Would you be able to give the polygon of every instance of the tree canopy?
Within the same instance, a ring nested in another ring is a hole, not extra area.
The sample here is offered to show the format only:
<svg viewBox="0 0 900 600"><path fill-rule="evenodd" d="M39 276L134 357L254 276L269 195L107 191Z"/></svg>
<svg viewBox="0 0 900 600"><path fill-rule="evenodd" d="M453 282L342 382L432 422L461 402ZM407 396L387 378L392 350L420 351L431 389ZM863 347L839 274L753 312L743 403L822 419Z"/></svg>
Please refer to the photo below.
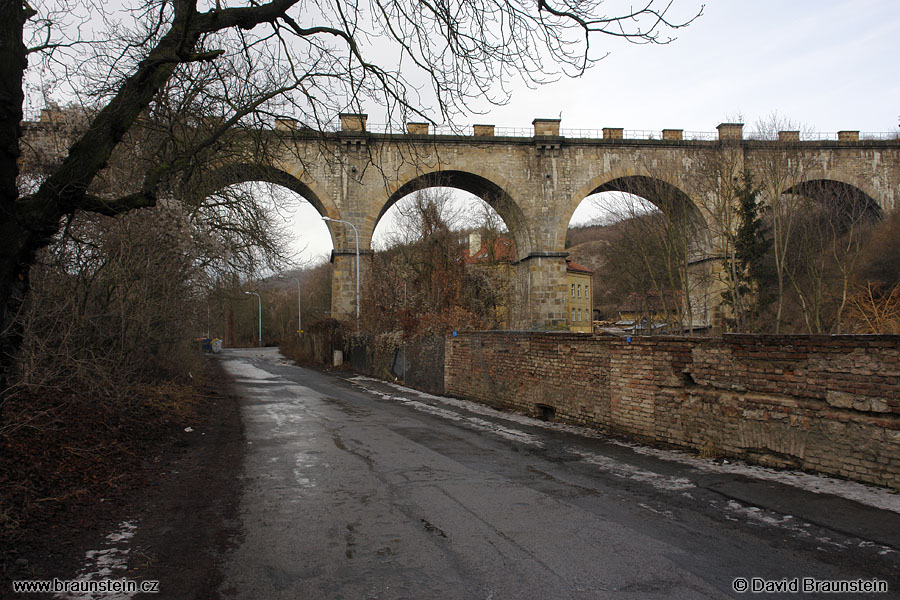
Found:
<svg viewBox="0 0 900 600"><path fill-rule="evenodd" d="M479 98L502 104L508 97L514 77L533 85L563 75L576 75L605 55L597 40L617 37L637 43L666 43L672 30L690 23L696 15L673 19L671 2L648 0L638 7L601 0L437 0L317 0L302 3L297 0L121 0L5 0L0 6L0 288L3 372L21 341L13 320L27 291L29 270L37 251L59 235L64 217L83 210L111 216L155 204L177 180L188 178L227 147L227 133L237 127L252 132L284 116L316 130L330 125L339 112L359 112L368 101L383 107L388 120L400 122L416 115L433 122L449 120ZM62 152L60 162L24 187L18 175L24 107L40 108L53 99L81 104L89 121ZM103 189L102 175L125 145L129 147L130 186Z"/></svg>

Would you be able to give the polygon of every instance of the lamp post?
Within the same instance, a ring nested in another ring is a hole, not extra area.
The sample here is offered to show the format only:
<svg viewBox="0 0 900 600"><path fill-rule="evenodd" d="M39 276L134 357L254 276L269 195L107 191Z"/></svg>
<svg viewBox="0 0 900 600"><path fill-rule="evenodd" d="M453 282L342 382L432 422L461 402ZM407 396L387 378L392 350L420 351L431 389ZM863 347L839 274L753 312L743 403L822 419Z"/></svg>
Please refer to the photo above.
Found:
<svg viewBox="0 0 900 600"><path fill-rule="evenodd" d="M299 279L295 277L289 277L296 282L297 286L298 298L298 337L300 337L302 332L301 311L301 291ZM281 275L278 279L287 279L287 276Z"/></svg>
<svg viewBox="0 0 900 600"><path fill-rule="evenodd" d="M258 343L259 347L262 347L261 328L261 298L260 294L254 292L246 291L245 290L245 294L249 295L253 295L257 296L259 309L258 308L259 318L259 334Z"/></svg>
<svg viewBox="0 0 900 600"><path fill-rule="evenodd" d="M359 261L359 237L357 228L351 223L347 221L337 219L333 219L323 215L322 221L342 223L348 225L353 228L355 234L356 246L356 310L357 332L360 330L360 291L359 286L360 282Z"/></svg>

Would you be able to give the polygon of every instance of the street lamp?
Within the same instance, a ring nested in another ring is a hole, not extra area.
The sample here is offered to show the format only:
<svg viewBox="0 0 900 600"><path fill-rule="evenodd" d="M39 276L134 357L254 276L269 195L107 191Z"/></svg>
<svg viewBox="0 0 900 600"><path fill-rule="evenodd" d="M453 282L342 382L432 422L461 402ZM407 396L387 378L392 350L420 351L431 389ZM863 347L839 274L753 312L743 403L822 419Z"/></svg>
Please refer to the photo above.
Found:
<svg viewBox="0 0 900 600"><path fill-rule="evenodd" d="M259 310L258 308L259 316L259 346L262 347L261 326L261 298L260 294L254 292L246 291L245 290L245 294L249 295L253 295L257 296L259 304Z"/></svg>
<svg viewBox="0 0 900 600"><path fill-rule="evenodd" d="M348 225L353 228L355 234L356 244L356 310L357 332L360 330L360 293L359 284L360 280L359 261L359 237L357 228L351 223L347 221L331 218L327 216L323 216L322 221L342 223Z"/></svg>
<svg viewBox="0 0 900 600"><path fill-rule="evenodd" d="M297 286L298 296L298 337L300 337L302 332L301 311L301 291L299 279L295 277L289 277L296 282ZM287 279L287 276L281 275L278 279Z"/></svg>

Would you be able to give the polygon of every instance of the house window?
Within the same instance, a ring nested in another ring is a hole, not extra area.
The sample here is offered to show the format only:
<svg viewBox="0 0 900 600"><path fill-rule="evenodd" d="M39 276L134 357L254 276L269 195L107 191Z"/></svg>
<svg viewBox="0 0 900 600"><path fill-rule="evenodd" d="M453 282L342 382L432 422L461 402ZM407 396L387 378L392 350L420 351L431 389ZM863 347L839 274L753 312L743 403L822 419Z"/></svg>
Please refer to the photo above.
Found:
<svg viewBox="0 0 900 600"><path fill-rule="evenodd" d="M572 316L571 318L572 322L575 322L576 313L576 309L574 308L572 308Z"/></svg>
<svg viewBox="0 0 900 600"><path fill-rule="evenodd" d="M589 297L589 286L587 285L585 285L584 294L585 299L588 299Z"/></svg>
<svg viewBox="0 0 900 600"><path fill-rule="evenodd" d="M575 296L576 289L574 283L572 283L571 286L571 292L573 299Z"/></svg>
<svg viewBox="0 0 900 600"><path fill-rule="evenodd" d="M580 283L577 287L577 297L580 298L581 296L581 285Z"/></svg>
<svg viewBox="0 0 900 600"><path fill-rule="evenodd" d="M582 321L582 309L579 308L577 312L578 317L577 319L579 322Z"/></svg>

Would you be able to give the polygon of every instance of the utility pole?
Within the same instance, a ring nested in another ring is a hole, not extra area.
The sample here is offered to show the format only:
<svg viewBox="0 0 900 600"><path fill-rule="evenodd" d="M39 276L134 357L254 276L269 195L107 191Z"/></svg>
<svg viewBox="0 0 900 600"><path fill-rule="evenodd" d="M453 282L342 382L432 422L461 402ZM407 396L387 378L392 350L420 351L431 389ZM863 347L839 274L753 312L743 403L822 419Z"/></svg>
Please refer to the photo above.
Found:
<svg viewBox="0 0 900 600"><path fill-rule="evenodd" d="M259 347L262 347L262 340L261 333L262 329L261 326L261 295L255 292L245 291L245 294L250 295L255 295L258 299L258 303L259 333L258 343Z"/></svg>

